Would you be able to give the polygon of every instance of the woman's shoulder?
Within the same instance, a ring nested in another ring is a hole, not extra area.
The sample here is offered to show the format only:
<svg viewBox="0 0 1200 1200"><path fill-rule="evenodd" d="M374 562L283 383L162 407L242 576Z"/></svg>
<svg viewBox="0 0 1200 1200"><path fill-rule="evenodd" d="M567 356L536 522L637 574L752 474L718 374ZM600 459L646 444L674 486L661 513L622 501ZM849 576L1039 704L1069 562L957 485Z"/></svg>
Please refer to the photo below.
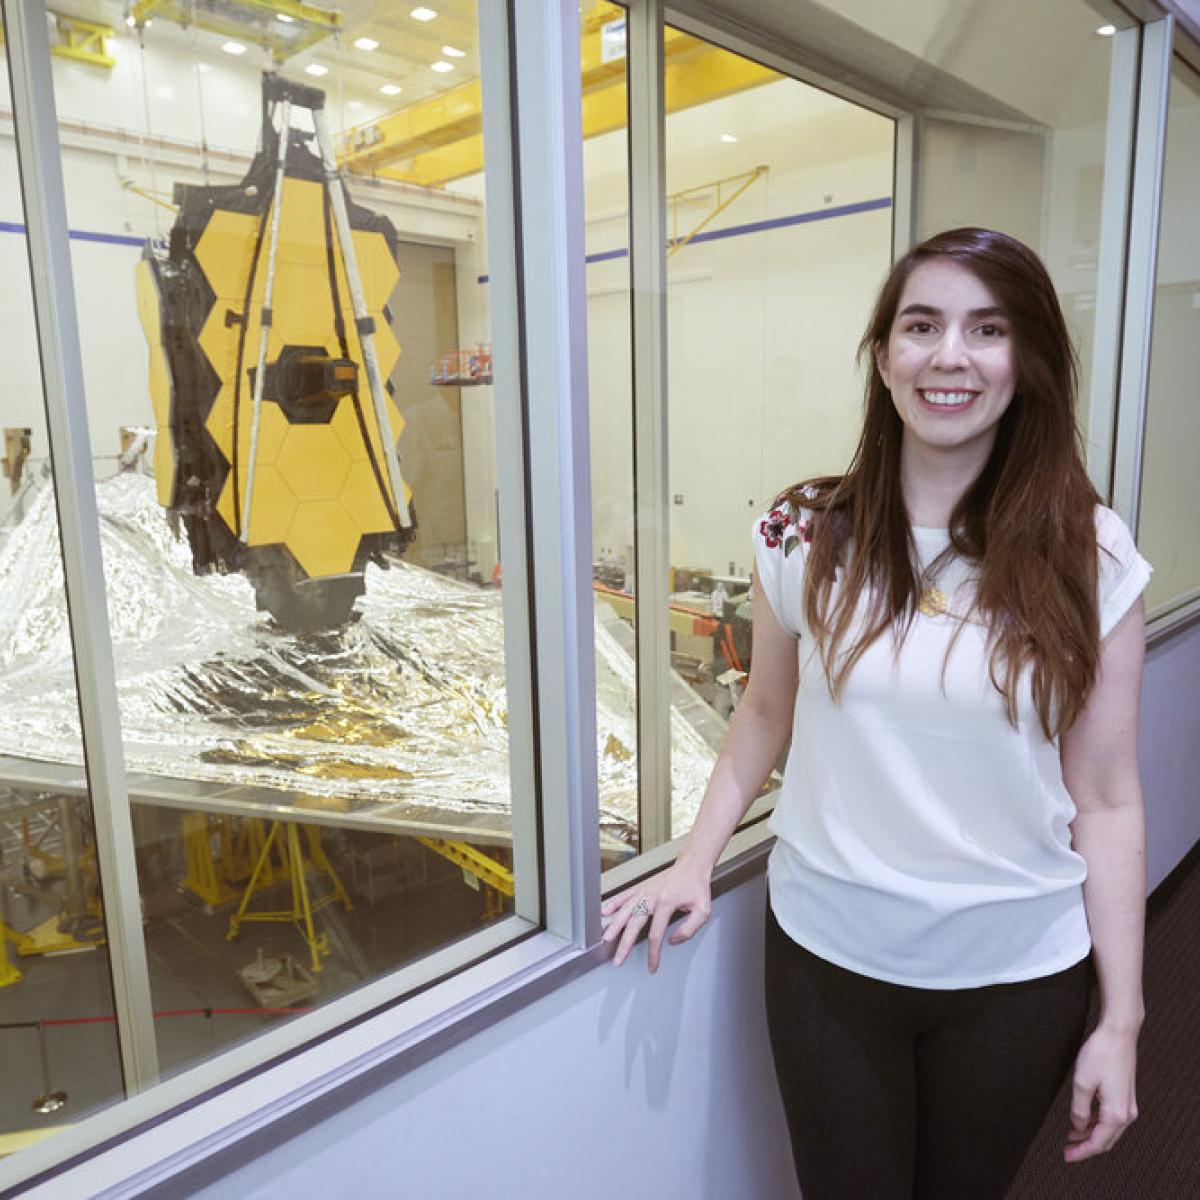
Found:
<svg viewBox="0 0 1200 1200"><path fill-rule="evenodd" d="M1097 545L1100 552L1101 570L1109 569L1115 564L1118 570L1127 565L1137 556L1136 544L1127 524L1116 511L1097 502L1094 507L1094 519Z"/></svg>
<svg viewBox="0 0 1200 1200"><path fill-rule="evenodd" d="M1099 557L1097 585L1101 637L1106 636L1146 587L1153 569L1139 552L1130 530L1118 513L1098 503L1095 507L1096 537Z"/></svg>
<svg viewBox="0 0 1200 1200"><path fill-rule="evenodd" d="M768 551L777 553L786 558L798 549L806 550L813 540L813 525L816 513L812 505L822 497L821 481L808 481L788 489L777 496L767 511L754 520L754 540Z"/></svg>
<svg viewBox="0 0 1200 1200"><path fill-rule="evenodd" d="M776 499L770 509L755 519L754 530L755 539L767 550L779 552L786 558L798 548L811 542L813 513L799 502L798 498L788 493Z"/></svg>

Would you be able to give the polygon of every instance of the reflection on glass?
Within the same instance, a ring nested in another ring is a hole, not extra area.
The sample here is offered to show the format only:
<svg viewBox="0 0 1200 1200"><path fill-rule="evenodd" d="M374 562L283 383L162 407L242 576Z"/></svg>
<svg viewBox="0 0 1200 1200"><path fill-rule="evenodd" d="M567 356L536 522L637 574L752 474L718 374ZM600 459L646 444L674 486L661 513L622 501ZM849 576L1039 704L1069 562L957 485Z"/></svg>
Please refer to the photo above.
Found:
<svg viewBox="0 0 1200 1200"><path fill-rule="evenodd" d="M125 753L137 843L140 891L162 1069L169 1072L430 952L512 911L514 886L488 296L475 5L462 3L431 32L396 28L379 8L333 39L318 12L288 24L246 8L242 54L197 5L195 26L182 31L164 14L111 38L112 69L55 64L59 117L88 127L66 142L63 161ZM442 42L463 50L450 71L430 72ZM65 760L55 743L42 739L51 774ZM326 186L325 171L336 159L347 185ZM44 645L38 663L56 668L58 646Z"/></svg>
<svg viewBox="0 0 1200 1200"><path fill-rule="evenodd" d="M1200 76L1177 58L1171 78L1144 458L1139 537L1140 548L1156 569L1145 598L1149 612L1200 594L1200 545L1195 534L1195 482L1200 466L1200 407L1196 403L1196 381L1200 376L1200 249L1196 216L1200 203Z"/></svg>
<svg viewBox="0 0 1200 1200"><path fill-rule="evenodd" d="M894 128L890 120L706 43L668 29L666 43L677 65L673 88L690 102L673 105L668 83L666 129L668 224L668 354L672 667L672 833L689 829L726 722L746 677L750 654L750 525L780 491L808 475L840 471L853 451L861 386L853 358L874 289L890 261Z"/></svg>
<svg viewBox="0 0 1200 1200"><path fill-rule="evenodd" d="M10 182L0 201L0 339L3 343L0 430L3 473L0 477L0 1077L0 1146L13 1153L123 1095L92 808L84 773L78 702L66 612L62 560L43 399L15 146L11 137L0 143L0 178ZM7 73L3 73L0 104L11 107ZM42 758L46 745L61 766L49 770Z"/></svg>

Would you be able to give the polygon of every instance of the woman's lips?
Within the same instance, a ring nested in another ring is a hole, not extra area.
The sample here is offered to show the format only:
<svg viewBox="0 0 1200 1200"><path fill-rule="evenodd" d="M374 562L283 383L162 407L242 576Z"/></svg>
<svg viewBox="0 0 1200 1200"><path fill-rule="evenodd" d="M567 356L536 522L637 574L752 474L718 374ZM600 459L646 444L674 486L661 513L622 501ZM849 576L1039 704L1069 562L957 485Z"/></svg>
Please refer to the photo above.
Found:
<svg viewBox="0 0 1200 1200"><path fill-rule="evenodd" d="M969 407L979 395L978 391L967 389L918 389L917 393L924 406L943 412L959 412Z"/></svg>

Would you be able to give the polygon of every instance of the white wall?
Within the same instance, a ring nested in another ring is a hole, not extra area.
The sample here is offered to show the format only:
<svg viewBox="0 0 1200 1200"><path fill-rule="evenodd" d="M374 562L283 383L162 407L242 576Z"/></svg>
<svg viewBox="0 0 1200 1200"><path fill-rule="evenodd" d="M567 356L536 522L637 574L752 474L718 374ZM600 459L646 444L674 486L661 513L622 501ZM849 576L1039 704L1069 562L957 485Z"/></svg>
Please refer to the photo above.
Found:
<svg viewBox="0 0 1200 1200"><path fill-rule="evenodd" d="M1147 655L1143 687L1139 753L1147 812L1147 867L1149 887L1154 889L1200 839L1200 741L1195 734L1200 725L1200 624L1150 649Z"/></svg>

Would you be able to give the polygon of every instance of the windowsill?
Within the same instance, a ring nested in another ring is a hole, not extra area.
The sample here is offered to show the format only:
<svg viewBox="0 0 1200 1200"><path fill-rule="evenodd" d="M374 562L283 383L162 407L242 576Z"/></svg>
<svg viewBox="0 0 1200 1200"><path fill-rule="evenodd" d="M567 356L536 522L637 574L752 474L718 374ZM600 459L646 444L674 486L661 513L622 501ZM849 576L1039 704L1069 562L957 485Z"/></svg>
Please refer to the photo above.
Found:
<svg viewBox="0 0 1200 1200"><path fill-rule="evenodd" d="M1147 646L1152 647L1185 630L1200 619L1200 593L1192 593L1170 604L1160 607L1149 614L1147 622Z"/></svg>
<svg viewBox="0 0 1200 1200"><path fill-rule="evenodd" d="M263 1131L285 1120L289 1137L344 1105L349 1090L362 1090L420 1065L608 960L610 948L602 943L583 949L512 916L441 951L169 1079L142 1094L114 1105L0 1163L0 1196L90 1197L119 1186L137 1189L220 1176L260 1150ZM715 898L762 871L773 840L762 818L771 810L773 795L759 799L720 859L712 882ZM672 860L678 843L671 843L607 873L604 884L621 885L652 873Z"/></svg>

